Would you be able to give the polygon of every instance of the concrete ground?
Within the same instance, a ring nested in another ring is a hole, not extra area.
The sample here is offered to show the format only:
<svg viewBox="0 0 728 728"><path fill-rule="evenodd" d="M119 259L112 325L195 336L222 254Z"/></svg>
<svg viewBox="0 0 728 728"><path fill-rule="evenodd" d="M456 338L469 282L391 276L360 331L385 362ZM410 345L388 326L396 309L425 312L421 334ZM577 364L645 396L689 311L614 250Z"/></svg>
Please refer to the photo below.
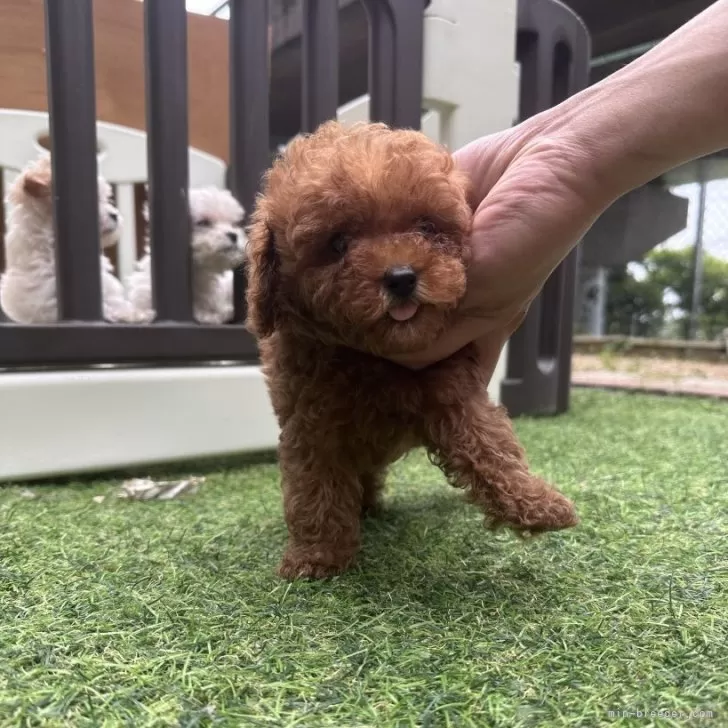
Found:
<svg viewBox="0 0 728 728"><path fill-rule="evenodd" d="M572 383L576 386L603 388L710 397L728 399L728 362L704 362L684 360L669 360L644 357L627 357L610 354L595 355L575 354L573 358Z"/></svg>

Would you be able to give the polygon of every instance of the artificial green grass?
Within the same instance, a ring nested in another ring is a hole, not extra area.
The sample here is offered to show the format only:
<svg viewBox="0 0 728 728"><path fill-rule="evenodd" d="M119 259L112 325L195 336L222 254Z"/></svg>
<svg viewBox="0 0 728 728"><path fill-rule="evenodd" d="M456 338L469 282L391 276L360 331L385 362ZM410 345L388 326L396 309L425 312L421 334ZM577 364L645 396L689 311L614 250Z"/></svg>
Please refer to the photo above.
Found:
<svg viewBox="0 0 728 728"><path fill-rule="evenodd" d="M560 485L576 502L583 522L577 529L523 542L508 534L483 531L480 517L418 452L393 469L384 516L366 524L363 552L354 571L328 582L281 583L273 573L285 539L274 463L220 464L197 495L172 502L92 501L118 486L118 478L35 488L37 499L24 498L23 485L0 490L0 726L477 726L728 725L728 405L714 402L576 391L571 414L560 418L516 422L534 469ZM661 711L713 711L714 720L609 717L608 711Z"/></svg>

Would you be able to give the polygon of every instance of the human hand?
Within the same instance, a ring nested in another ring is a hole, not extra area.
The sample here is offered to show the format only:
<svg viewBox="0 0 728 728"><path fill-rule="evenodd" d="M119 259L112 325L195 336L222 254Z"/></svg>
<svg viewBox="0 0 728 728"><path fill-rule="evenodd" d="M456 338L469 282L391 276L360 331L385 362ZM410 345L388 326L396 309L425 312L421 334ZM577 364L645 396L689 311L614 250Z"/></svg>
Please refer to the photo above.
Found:
<svg viewBox="0 0 728 728"><path fill-rule="evenodd" d="M474 212L467 294L450 329L430 349L397 359L401 364L418 369L447 357L471 342L477 342L483 365L491 376L503 345L523 320L530 304L556 266L568 254L601 213L619 197L675 167L728 146L728 94L716 94L716 89L725 87L728 76L728 0L719 0L637 60L565 101L511 129L473 142L454 154L458 165L468 174L473 185L471 203Z"/></svg>
<svg viewBox="0 0 728 728"><path fill-rule="evenodd" d="M504 344L521 323L531 303L553 270L575 245L604 207L589 169L589 154L580 144L561 135L540 136L533 125L527 124L475 141L455 154L456 163L472 180L470 200L474 213L471 240L472 255L468 270L468 289L454 323L436 343L426 350L398 358L399 363L415 368L421 368L450 355L472 341L476 341L484 368L491 375Z"/></svg>

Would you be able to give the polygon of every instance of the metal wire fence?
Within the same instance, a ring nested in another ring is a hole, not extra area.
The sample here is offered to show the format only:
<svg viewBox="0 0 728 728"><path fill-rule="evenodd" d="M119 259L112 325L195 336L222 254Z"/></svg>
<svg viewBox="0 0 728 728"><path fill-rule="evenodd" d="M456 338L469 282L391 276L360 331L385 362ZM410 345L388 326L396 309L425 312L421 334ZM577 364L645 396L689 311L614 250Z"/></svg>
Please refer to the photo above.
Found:
<svg viewBox="0 0 728 728"><path fill-rule="evenodd" d="M728 156L716 155L685 166L667 176L664 181L670 193L687 201L687 218L683 229L659 243L640 257L614 265L583 272L590 277L581 310L577 310L577 330L583 334L712 341L724 339L728 334ZM629 228L614 233L629 236Z"/></svg>

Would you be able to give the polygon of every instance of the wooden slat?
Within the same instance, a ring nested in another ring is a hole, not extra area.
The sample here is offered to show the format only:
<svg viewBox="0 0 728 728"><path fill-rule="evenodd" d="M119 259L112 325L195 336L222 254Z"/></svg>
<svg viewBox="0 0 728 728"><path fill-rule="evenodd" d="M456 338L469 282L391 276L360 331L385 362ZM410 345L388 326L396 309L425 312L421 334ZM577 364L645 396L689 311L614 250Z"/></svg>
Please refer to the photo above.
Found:
<svg viewBox="0 0 728 728"><path fill-rule="evenodd" d="M187 105L187 37L185 0L145 0L147 141L149 167L149 201L153 298L157 321L192 321L192 268L190 243L190 225L188 199L189 181Z"/></svg>
<svg viewBox="0 0 728 728"><path fill-rule="evenodd" d="M53 203L55 228L56 280L59 320L99 321L102 314L99 234L95 94L92 0L46 0L45 9L47 61L53 178Z"/></svg>

